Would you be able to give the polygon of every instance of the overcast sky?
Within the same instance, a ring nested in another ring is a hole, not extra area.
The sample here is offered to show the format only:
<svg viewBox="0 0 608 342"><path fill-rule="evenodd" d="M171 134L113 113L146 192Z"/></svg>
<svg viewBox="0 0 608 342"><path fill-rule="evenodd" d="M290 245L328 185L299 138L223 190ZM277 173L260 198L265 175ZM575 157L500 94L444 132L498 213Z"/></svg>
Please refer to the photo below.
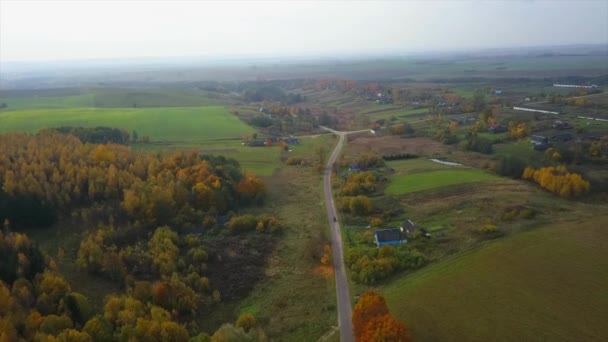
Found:
<svg viewBox="0 0 608 342"><path fill-rule="evenodd" d="M419 1L345 1L331 2L287 1L283 2L231 1L218 2L202 1L122 1L117 0L27 1L0 0L0 61L20 61L165 56L261 56L336 55L344 53L414 52L474 48L515 47L585 43L608 44L608 0L584 1Z"/></svg>

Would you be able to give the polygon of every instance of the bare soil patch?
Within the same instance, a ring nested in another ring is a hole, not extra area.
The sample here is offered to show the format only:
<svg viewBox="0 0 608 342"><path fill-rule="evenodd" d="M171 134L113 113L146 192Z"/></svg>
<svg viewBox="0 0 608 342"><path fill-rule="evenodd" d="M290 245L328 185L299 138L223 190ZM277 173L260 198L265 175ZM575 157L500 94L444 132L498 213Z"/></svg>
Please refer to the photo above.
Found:
<svg viewBox="0 0 608 342"><path fill-rule="evenodd" d="M424 137L404 138L396 136L356 136L349 140L348 146L349 152L357 154L363 152L372 151L381 154L387 154L405 152L415 153L419 155L430 155L447 152L449 147L429 138Z"/></svg>

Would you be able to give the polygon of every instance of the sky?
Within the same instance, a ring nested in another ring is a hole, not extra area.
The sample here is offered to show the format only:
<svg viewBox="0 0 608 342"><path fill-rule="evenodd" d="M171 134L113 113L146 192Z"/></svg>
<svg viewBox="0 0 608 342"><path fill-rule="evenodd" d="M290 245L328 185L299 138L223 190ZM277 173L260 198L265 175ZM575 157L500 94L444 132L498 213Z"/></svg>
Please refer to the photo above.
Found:
<svg viewBox="0 0 608 342"><path fill-rule="evenodd" d="M578 44L608 44L608 0L582 1L555 0L551 1L317 1L160 1L86 0L54 1L0 0L0 62L17 61L45 61L83 59L194 56L218 57L233 56L328 56L346 54L410 53L488 48Z"/></svg>

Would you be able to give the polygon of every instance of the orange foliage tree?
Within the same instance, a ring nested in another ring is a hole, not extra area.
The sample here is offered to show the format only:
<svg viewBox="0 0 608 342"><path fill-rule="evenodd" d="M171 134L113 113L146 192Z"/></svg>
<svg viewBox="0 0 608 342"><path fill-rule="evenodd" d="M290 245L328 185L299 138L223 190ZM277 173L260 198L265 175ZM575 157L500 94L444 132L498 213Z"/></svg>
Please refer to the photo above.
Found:
<svg viewBox="0 0 608 342"><path fill-rule="evenodd" d="M353 311L352 319L355 336L356 341L399 341L403 342L410 341L409 334L404 324L394 319L390 314L384 298L378 292L367 290L359 299Z"/></svg>

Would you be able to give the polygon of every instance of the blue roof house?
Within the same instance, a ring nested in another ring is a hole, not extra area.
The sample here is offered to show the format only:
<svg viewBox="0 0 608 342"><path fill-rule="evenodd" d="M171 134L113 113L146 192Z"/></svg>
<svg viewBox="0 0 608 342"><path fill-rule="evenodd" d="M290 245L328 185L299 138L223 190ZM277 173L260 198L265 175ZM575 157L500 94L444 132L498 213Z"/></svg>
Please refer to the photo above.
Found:
<svg viewBox="0 0 608 342"><path fill-rule="evenodd" d="M374 235L374 239L377 247L388 245L397 245L407 243L407 240L404 235L402 229L380 229L375 231Z"/></svg>

